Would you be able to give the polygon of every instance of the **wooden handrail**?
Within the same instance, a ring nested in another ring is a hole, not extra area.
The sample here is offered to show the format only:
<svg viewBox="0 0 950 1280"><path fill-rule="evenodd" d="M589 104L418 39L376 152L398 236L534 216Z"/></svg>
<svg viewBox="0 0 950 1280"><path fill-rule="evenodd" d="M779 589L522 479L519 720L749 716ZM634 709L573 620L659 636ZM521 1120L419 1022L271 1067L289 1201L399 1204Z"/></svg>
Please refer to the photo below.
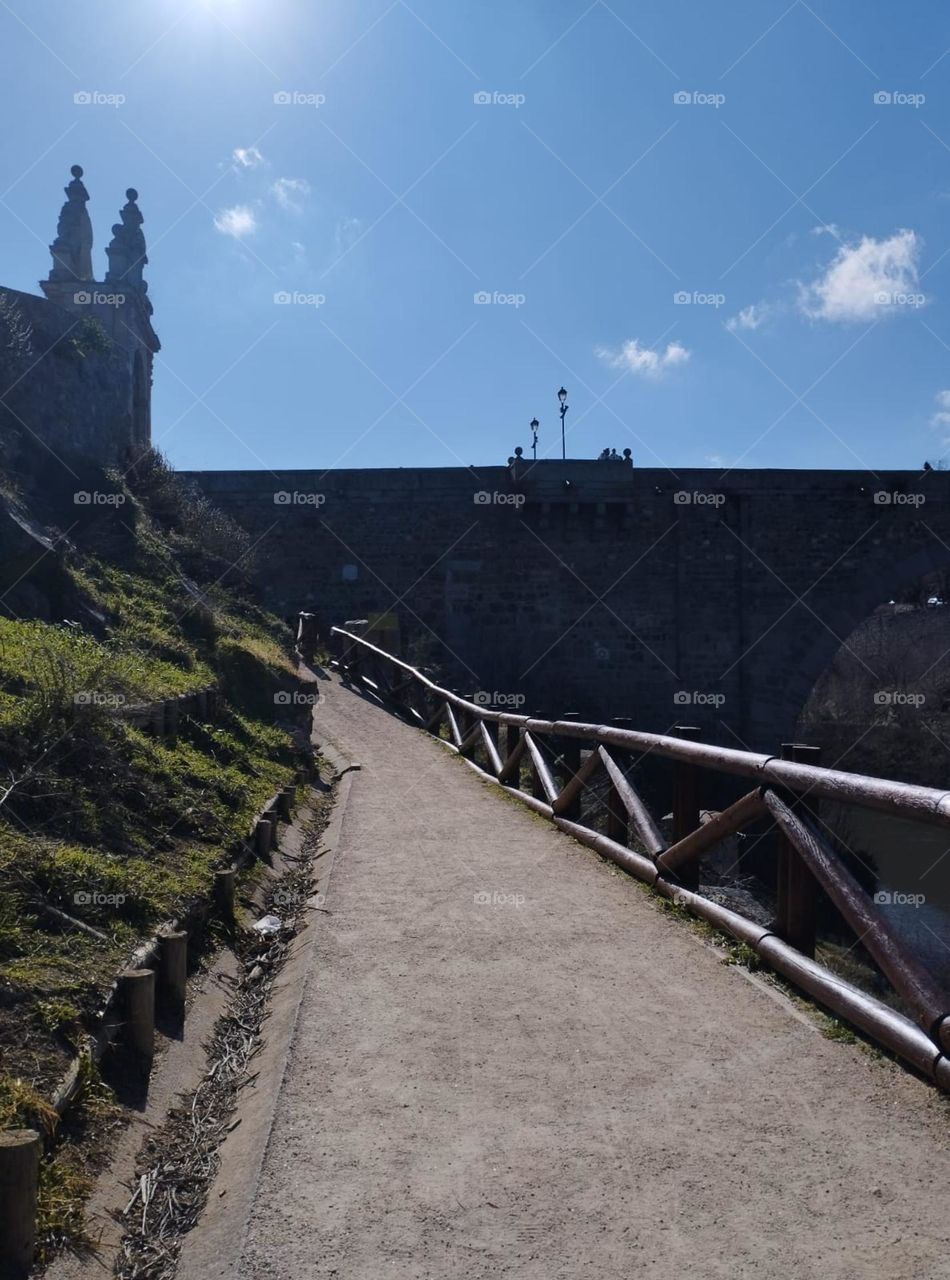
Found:
<svg viewBox="0 0 950 1280"><path fill-rule="evenodd" d="M334 626L332 632L396 665L449 705L490 722L517 726L537 735L581 738L601 744L688 762L713 770L745 777L761 785L767 783L849 804L856 804L916 820L950 827L950 791L942 790L804 764L782 761L780 757L679 739L675 737L576 721L547 721L482 707L442 688L408 664L355 635Z"/></svg>
<svg viewBox="0 0 950 1280"><path fill-rule="evenodd" d="M938 826L950 826L950 792L824 768L818 765L699 742L693 730L681 729L679 737L573 720L549 720L492 710L435 684L428 676L362 638L334 626L338 668L374 692L384 702L407 711L414 724L437 736L445 721L451 739L444 745L536 812L662 894L753 948L764 962L869 1033L950 1091L950 997L916 960L809 818L805 798L827 798ZM771 818L787 843L788 856L801 857L801 874L818 883L913 1013L916 1024L812 961L807 943L775 923L767 928L697 893L699 859L715 845L761 817ZM643 799L610 750L670 759L678 772L674 796L674 842L670 845ZM749 779L753 788L719 814L701 814L696 786L700 770ZM608 782L607 835L592 829L594 818L581 819L581 797L602 769ZM415 683L427 696L428 720L400 696ZM385 692L382 679L370 680L366 667L403 673ZM520 776L525 756L531 763L533 795L522 790ZM560 758L560 782L554 777L540 742ZM566 750L558 738L588 743L586 757L578 744ZM627 848L628 826L645 852ZM506 726L503 749L499 748L497 726ZM482 747L487 769L471 757Z"/></svg>

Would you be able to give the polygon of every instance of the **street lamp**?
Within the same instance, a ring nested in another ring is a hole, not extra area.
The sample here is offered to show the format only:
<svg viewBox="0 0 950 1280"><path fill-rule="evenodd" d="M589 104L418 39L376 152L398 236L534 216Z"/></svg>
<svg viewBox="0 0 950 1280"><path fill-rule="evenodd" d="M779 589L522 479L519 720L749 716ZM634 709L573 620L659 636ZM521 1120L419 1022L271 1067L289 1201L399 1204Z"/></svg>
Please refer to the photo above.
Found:
<svg viewBox="0 0 950 1280"><path fill-rule="evenodd" d="M557 393L560 404L560 413L562 437L562 459L566 459L565 426L565 417L569 407L567 404L567 390L562 386Z"/></svg>
<svg viewBox="0 0 950 1280"><path fill-rule="evenodd" d="M536 453L538 438L538 433L540 424L537 418L533 418L530 424L530 428L533 434L532 443L533 457L536 461Z"/></svg>

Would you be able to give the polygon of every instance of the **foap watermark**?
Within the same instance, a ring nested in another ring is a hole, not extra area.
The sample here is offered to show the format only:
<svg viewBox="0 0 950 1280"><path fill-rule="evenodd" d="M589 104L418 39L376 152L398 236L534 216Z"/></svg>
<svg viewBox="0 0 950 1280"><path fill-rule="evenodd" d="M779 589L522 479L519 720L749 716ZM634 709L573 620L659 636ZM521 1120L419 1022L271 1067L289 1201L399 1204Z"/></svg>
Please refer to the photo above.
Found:
<svg viewBox="0 0 950 1280"><path fill-rule="evenodd" d="M508 693L500 691L493 691L479 690L473 694L472 700L475 704L488 707L519 708L525 704L525 695L518 693Z"/></svg>
<svg viewBox="0 0 950 1280"><path fill-rule="evenodd" d="M74 693L72 702L77 706L87 706L104 707L108 709L116 709L126 705L127 699L124 694L87 690L82 690Z"/></svg>
<svg viewBox="0 0 950 1280"><path fill-rule="evenodd" d="M322 493L311 493L296 491L276 491L273 496L274 504L282 506L311 506L317 508L322 507L326 501L326 495Z"/></svg>
<svg viewBox="0 0 950 1280"><path fill-rule="evenodd" d="M122 906L127 900L127 895L120 893L104 893L97 890L76 890L73 895L73 903L78 906Z"/></svg>
<svg viewBox="0 0 950 1280"><path fill-rule="evenodd" d="M875 491L873 498L874 504L880 506L905 506L920 507L925 503L926 497L923 493L905 493L897 491Z"/></svg>
<svg viewBox="0 0 950 1280"><path fill-rule="evenodd" d="M726 498L724 494L701 491L676 491L673 496L674 505L689 505L719 507L725 504Z"/></svg>
<svg viewBox="0 0 950 1280"><path fill-rule="evenodd" d="M315 706L321 701L319 692L311 693L299 691L279 691L272 696L276 706Z"/></svg>
<svg viewBox="0 0 950 1280"><path fill-rule="evenodd" d="M273 100L275 105L286 106L303 106L313 108L318 108L326 104L326 96L321 93L315 93L296 91L282 90L274 93Z"/></svg>
<svg viewBox="0 0 950 1280"><path fill-rule="evenodd" d="M873 94L873 104L880 106L885 105L908 106L918 109L926 103L926 95L922 93L909 93L895 90L891 91L880 90Z"/></svg>
<svg viewBox="0 0 950 1280"><path fill-rule="evenodd" d="M73 496L74 505L91 506L104 506L121 507L126 501L126 495L122 493L112 493L96 491L76 491Z"/></svg>
<svg viewBox="0 0 950 1280"><path fill-rule="evenodd" d="M321 293L305 293L297 291L278 291L273 296L273 300L276 305L287 305L321 307L326 303L326 296Z"/></svg>
<svg viewBox="0 0 950 1280"><path fill-rule="evenodd" d="M114 108L122 107L127 100L126 95L119 93L109 93L97 90L91 91L77 91L73 96L73 105L91 106L108 106Z"/></svg>
<svg viewBox="0 0 950 1280"><path fill-rule="evenodd" d="M885 890L880 890L874 893L874 902L879 905L904 906L910 906L916 909L925 904L926 896L918 893L914 894Z"/></svg>
<svg viewBox="0 0 950 1280"><path fill-rule="evenodd" d="M927 299L926 295L922 293L916 293L882 290L875 294L875 304L882 307L906 307L914 309L918 309L926 305Z"/></svg>
<svg viewBox="0 0 950 1280"><path fill-rule="evenodd" d="M491 305L510 306L517 310L526 303L526 296L522 293L506 293L498 291L476 291L473 297L474 305Z"/></svg>
<svg viewBox="0 0 950 1280"><path fill-rule="evenodd" d="M677 690L673 695L673 703L677 706L708 706L720 709L725 703L726 699L725 695L719 692Z"/></svg>
<svg viewBox="0 0 950 1280"><path fill-rule="evenodd" d="M474 104L480 106L500 105L518 109L525 104L526 98L525 94L503 92L497 91L476 91L473 95Z"/></svg>
<svg viewBox="0 0 950 1280"><path fill-rule="evenodd" d="M673 93L673 103L678 106L691 105L709 106L718 109L726 103L726 96L721 93L712 93L700 91L681 91Z"/></svg>
<svg viewBox="0 0 950 1280"><path fill-rule="evenodd" d="M680 290L673 293L673 301L675 305L708 305L718 309L726 303L726 296L721 293L707 293L695 290L691 291Z"/></svg>
<svg viewBox="0 0 950 1280"><path fill-rule="evenodd" d="M473 496L475 505L498 505L519 508L525 503L526 495L519 493L504 493L496 491L476 491Z"/></svg>
<svg viewBox="0 0 950 1280"><path fill-rule="evenodd" d="M918 709L926 703L926 695L919 693L910 693L898 690L879 690L874 692L873 701L875 706L904 706Z"/></svg>
<svg viewBox="0 0 950 1280"><path fill-rule="evenodd" d="M526 896L520 893L506 893L495 891L477 891L474 895L474 905L479 906L512 906L518 909L525 904Z"/></svg>
<svg viewBox="0 0 950 1280"><path fill-rule="evenodd" d="M126 295L121 293L105 293L94 291L80 290L73 295L73 303L78 306L99 305L118 307L126 304Z"/></svg>

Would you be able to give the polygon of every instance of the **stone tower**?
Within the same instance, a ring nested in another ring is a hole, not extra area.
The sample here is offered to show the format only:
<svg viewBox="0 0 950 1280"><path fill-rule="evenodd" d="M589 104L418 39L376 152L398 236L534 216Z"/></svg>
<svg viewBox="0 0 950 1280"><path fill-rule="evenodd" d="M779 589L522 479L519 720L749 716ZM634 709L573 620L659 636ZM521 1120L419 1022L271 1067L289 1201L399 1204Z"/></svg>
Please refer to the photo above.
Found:
<svg viewBox="0 0 950 1280"><path fill-rule="evenodd" d="M99 323L110 341L127 356L128 392L128 448L133 457L147 449L151 441L151 393L154 356L162 346L151 324L153 310L143 272L148 261L137 192L130 187L106 252L109 264L103 283L95 281L92 263L92 226L85 206L90 198L82 181L83 169L75 164L71 171L73 180L65 189L67 198L59 217L56 239L50 249L53 261L49 277L40 284L47 298L58 306Z"/></svg>

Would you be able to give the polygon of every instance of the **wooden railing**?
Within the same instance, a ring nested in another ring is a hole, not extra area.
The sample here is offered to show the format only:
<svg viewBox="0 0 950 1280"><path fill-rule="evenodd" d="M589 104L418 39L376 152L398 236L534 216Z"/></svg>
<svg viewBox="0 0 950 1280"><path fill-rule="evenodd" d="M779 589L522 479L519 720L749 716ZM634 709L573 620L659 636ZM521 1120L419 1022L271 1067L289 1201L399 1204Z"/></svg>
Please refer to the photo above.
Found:
<svg viewBox="0 0 950 1280"><path fill-rule="evenodd" d="M950 1092L950 996L912 953L840 856L815 815L820 798L950 828L950 792L824 768L814 763L815 749L789 744L778 757L702 743L695 728L683 726L672 736L570 720L549 721L483 706L437 685L422 672L349 631L332 628L333 665L349 680L436 737L476 769L561 829L700 918L753 949L764 963ZM700 860L724 839L763 819L773 822L778 832L776 918L768 927L698 893ZM820 887L893 987L910 1018L854 986L813 959ZM672 829L669 841L629 776L629 754L669 759L672 769ZM749 790L718 813L700 809L701 779L709 773L749 780ZM583 819L582 802L596 780L605 791L606 834Z"/></svg>

